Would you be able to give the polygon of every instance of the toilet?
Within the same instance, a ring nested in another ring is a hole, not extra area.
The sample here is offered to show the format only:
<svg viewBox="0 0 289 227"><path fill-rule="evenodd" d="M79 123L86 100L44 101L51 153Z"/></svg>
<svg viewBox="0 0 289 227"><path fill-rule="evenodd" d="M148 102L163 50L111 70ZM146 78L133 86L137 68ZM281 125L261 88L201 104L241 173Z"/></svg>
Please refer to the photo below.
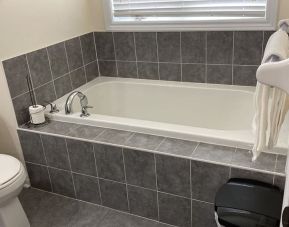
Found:
<svg viewBox="0 0 289 227"><path fill-rule="evenodd" d="M0 227L30 227L30 225L26 215L19 201L18 196L23 188L26 177L26 173L24 167L20 161L13 157L5 154L0 154Z"/></svg>

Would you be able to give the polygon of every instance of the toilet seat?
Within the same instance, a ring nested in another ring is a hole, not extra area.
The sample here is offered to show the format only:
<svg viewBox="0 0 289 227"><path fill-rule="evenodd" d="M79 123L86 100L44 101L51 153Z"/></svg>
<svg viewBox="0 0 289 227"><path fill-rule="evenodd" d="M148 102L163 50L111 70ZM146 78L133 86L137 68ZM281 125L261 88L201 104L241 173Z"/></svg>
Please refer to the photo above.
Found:
<svg viewBox="0 0 289 227"><path fill-rule="evenodd" d="M0 190L8 186L16 180L23 170L22 170L20 161L13 157L8 155L2 154L0 154Z"/></svg>

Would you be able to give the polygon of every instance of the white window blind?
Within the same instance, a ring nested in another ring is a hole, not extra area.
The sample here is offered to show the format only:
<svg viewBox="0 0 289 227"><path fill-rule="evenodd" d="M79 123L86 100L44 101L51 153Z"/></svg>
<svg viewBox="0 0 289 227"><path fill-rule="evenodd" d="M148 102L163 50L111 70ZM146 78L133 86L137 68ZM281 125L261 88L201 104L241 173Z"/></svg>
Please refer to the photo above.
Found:
<svg viewBox="0 0 289 227"><path fill-rule="evenodd" d="M233 20L256 19L261 19L266 17L267 0L112 0L112 13L115 21L158 21L156 22L165 21L181 21L224 20Z"/></svg>

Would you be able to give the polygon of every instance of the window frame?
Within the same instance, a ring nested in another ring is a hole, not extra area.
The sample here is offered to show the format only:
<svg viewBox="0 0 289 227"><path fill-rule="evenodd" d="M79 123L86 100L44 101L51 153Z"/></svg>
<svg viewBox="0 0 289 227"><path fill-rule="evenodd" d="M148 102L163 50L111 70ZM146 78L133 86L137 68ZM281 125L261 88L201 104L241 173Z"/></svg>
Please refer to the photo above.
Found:
<svg viewBox="0 0 289 227"><path fill-rule="evenodd" d="M224 31L228 30L232 31L237 30L275 30L277 23L277 17L279 2L279 0L268 0L268 5L265 19L259 19L238 21L227 21L225 20L209 21L169 22L145 22L141 21L125 22L117 22L113 21L112 0L102 0L103 4L105 20L105 24L106 30L111 31L177 31L195 31L193 30L202 31L208 31L212 30L216 31L220 30Z"/></svg>

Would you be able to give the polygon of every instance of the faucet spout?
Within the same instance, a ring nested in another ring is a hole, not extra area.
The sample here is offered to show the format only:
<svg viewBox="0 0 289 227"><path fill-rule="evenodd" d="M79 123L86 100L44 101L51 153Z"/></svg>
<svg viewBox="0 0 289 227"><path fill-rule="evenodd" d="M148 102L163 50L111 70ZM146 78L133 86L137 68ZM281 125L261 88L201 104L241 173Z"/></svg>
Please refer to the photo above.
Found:
<svg viewBox="0 0 289 227"><path fill-rule="evenodd" d="M88 101L87 97L81 92L79 91L75 91L71 93L68 97L65 104L65 114L70 114L72 111L72 107L73 101L76 95L77 96L78 96L80 100L80 104L82 109L88 106Z"/></svg>

